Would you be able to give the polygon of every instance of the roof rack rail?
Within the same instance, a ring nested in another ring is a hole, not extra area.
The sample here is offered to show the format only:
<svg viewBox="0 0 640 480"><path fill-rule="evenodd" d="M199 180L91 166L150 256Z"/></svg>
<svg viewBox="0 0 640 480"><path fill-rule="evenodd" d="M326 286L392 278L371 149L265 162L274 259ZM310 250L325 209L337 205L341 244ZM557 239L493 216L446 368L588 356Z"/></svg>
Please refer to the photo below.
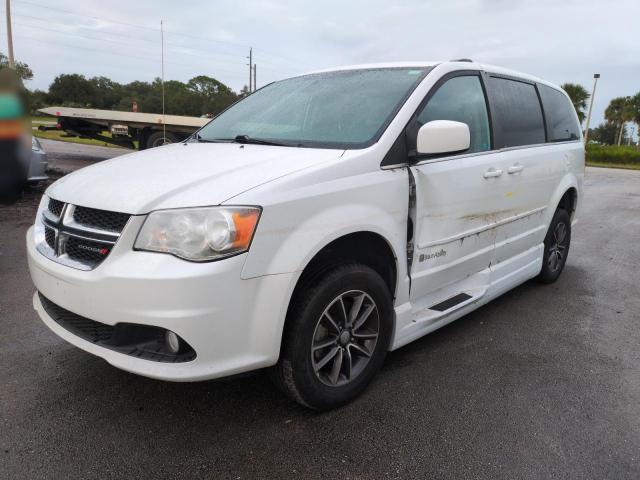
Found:
<svg viewBox="0 0 640 480"><path fill-rule="evenodd" d="M464 62L473 63L473 60L468 58L463 58L459 59L455 59L449 60L452 62Z"/></svg>

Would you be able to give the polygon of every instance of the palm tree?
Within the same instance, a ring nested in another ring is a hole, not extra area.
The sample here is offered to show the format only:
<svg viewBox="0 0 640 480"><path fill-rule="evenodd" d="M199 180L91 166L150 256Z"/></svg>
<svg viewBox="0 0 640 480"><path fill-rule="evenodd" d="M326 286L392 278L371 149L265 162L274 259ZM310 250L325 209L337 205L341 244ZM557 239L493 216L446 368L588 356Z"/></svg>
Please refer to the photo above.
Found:
<svg viewBox="0 0 640 480"><path fill-rule="evenodd" d="M587 106L587 101L590 97L590 95L586 89L582 85L570 83L566 83L560 86L569 96L571 100L579 118L581 125L585 117L585 110Z"/></svg>
<svg viewBox="0 0 640 480"><path fill-rule="evenodd" d="M637 124L637 132L640 137L640 92L639 92L631 98L632 121ZM640 147L640 140L638 144Z"/></svg>
<svg viewBox="0 0 640 480"><path fill-rule="evenodd" d="M605 110L605 118L609 121L617 125L619 129L619 132L617 141L617 145L621 144L625 123L634 119L634 109L631 97L618 97L611 100L608 107Z"/></svg>

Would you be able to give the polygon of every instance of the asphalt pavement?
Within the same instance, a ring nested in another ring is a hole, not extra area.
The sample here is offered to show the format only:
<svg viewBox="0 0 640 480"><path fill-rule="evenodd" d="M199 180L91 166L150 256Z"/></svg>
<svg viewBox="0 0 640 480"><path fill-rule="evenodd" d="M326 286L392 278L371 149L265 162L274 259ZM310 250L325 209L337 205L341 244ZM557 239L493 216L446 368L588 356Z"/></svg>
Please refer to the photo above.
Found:
<svg viewBox="0 0 640 480"><path fill-rule="evenodd" d="M261 373L244 378L188 384L164 383L125 373L59 339L40 321L30 305L33 288L27 271L24 238L43 188L31 190L17 206L0 209L0 479L127 478L213 478L218 479L301 478L380 479L384 478L455 479L640 479L640 172L587 168L584 210L575 228L568 263L558 283L546 286L529 282L454 323L391 354L369 389L349 406L322 415L306 410L281 396Z"/></svg>
<svg viewBox="0 0 640 480"><path fill-rule="evenodd" d="M98 146L81 144L43 139L38 139L47 153L50 168L57 172L66 174L90 164L132 152L133 151L122 148Z"/></svg>

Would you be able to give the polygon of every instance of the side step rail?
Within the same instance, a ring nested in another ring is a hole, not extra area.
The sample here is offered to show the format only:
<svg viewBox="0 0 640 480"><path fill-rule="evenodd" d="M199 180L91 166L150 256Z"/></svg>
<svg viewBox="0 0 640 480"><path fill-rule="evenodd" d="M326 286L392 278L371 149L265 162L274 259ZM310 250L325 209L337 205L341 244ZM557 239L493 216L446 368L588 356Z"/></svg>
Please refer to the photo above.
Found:
<svg viewBox="0 0 640 480"><path fill-rule="evenodd" d="M472 298L472 296L468 294L463 292L458 294L443 301L434 305L429 307L429 310L432 310L440 312L444 312L451 309L460 304Z"/></svg>

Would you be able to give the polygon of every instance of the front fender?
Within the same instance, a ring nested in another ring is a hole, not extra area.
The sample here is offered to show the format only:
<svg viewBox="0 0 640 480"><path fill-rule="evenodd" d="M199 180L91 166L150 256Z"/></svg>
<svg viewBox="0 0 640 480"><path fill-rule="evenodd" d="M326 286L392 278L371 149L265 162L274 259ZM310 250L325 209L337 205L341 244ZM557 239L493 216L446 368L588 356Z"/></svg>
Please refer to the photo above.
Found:
<svg viewBox="0 0 640 480"><path fill-rule="evenodd" d="M377 233L385 239L398 259L404 258L408 209L408 183L405 172L393 172L379 171L324 183L305 189L292 195L283 195L269 205L264 205L259 225L242 273L242 278L251 278L259 276L302 271L312 258L329 243L345 235L363 231ZM406 262L398 261L398 278L406 275Z"/></svg>

